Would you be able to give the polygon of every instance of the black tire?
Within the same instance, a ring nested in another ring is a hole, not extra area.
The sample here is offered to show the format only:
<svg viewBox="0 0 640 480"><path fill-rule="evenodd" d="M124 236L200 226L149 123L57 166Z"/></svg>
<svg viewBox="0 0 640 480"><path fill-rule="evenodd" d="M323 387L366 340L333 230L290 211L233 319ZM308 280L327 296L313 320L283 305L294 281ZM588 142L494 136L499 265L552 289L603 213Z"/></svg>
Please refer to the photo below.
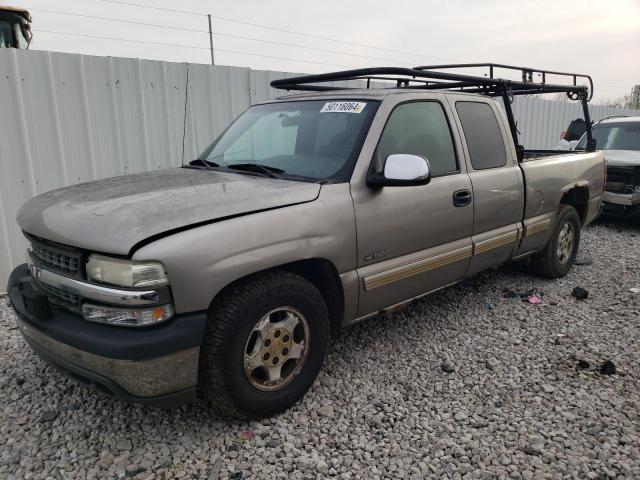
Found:
<svg viewBox="0 0 640 480"><path fill-rule="evenodd" d="M258 419L271 416L290 407L304 395L320 371L330 339L330 332L328 310L321 294L313 285L301 276L286 271L274 271L258 275L242 281L213 304L200 356L200 391L219 415L244 419ZM256 324L271 311L285 306L293 308L303 315L308 326L309 337L306 356L297 373L284 385L275 391L266 391L256 388L249 379L244 368L245 349Z"/></svg>
<svg viewBox="0 0 640 480"><path fill-rule="evenodd" d="M580 240L581 226L580 218L576 210L573 206L562 204L558 213L554 227L550 238L543 250L535 254L531 258L531 270L536 274L548 278L559 278L565 276L570 270L574 262L578 252ZM572 230L573 237L572 250L564 262L558 257L558 246L561 232L565 224L569 224Z"/></svg>

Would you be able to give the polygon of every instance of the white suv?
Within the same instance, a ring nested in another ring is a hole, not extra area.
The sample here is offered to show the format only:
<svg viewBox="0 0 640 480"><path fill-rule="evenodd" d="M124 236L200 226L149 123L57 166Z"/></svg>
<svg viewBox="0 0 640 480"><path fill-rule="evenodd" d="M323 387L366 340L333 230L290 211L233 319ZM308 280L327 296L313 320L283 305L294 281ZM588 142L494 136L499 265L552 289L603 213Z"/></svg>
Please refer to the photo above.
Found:
<svg viewBox="0 0 640 480"><path fill-rule="evenodd" d="M640 216L640 116L617 116L606 118L593 125L593 137L596 141L596 150L604 150L604 155L608 165L607 170L607 179L604 196L604 212L627 216ZM584 135L575 147L576 151L585 149L587 139Z"/></svg>

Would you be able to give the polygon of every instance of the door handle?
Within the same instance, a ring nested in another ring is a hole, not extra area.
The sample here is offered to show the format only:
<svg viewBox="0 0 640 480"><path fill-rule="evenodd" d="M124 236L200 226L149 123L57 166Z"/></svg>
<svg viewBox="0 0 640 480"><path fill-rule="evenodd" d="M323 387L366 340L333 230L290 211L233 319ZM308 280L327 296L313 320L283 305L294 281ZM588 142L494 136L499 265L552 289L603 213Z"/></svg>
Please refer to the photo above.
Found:
<svg viewBox="0 0 640 480"><path fill-rule="evenodd" d="M459 190L453 193L453 203L455 207L460 207L468 205L472 202L472 194L470 190L465 189L463 190Z"/></svg>

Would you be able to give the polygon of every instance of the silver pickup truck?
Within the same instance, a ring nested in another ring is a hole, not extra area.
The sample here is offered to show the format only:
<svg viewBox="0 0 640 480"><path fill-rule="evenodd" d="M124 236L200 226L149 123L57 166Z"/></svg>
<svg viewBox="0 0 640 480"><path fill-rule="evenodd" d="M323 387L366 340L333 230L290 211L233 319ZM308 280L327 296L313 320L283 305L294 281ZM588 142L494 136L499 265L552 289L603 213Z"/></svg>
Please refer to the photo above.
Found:
<svg viewBox="0 0 640 480"><path fill-rule="evenodd" d="M250 107L190 165L77 185L36 196L22 207L17 219L30 243L29 263L15 268L7 289L25 339L40 356L78 380L125 400L167 407L194 400L198 391L221 414L244 418L262 418L289 407L306 392L321 368L332 331L389 310L512 259L528 257L533 272L553 279L568 274L578 250L581 231L600 211L605 168L601 152L571 153L525 152L517 145L509 97L530 90L532 82L509 82L491 77L470 77L421 69L377 69L289 79L271 85L310 92L293 94ZM324 81L378 77L389 70L401 78L397 88L335 89ZM583 87L540 84L539 91L566 91L587 98ZM415 78L424 79L420 88L411 88ZM460 86L463 81L483 89ZM504 106L491 97L502 96Z"/></svg>

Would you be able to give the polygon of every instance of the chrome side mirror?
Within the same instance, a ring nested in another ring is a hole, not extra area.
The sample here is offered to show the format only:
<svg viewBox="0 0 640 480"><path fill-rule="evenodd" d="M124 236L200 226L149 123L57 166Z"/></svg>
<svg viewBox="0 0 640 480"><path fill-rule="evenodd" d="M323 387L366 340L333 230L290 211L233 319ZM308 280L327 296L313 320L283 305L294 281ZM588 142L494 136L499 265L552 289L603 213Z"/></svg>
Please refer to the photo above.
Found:
<svg viewBox="0 0 640 480"><path fill-rule="evenodd" d="M431 175L429 163L427 159L418 155L408 154L391 154L386 158L383 171L369 176L367 181L368 185L373 187L396 186L416 186L428 184L431 179Z"/></svg>

